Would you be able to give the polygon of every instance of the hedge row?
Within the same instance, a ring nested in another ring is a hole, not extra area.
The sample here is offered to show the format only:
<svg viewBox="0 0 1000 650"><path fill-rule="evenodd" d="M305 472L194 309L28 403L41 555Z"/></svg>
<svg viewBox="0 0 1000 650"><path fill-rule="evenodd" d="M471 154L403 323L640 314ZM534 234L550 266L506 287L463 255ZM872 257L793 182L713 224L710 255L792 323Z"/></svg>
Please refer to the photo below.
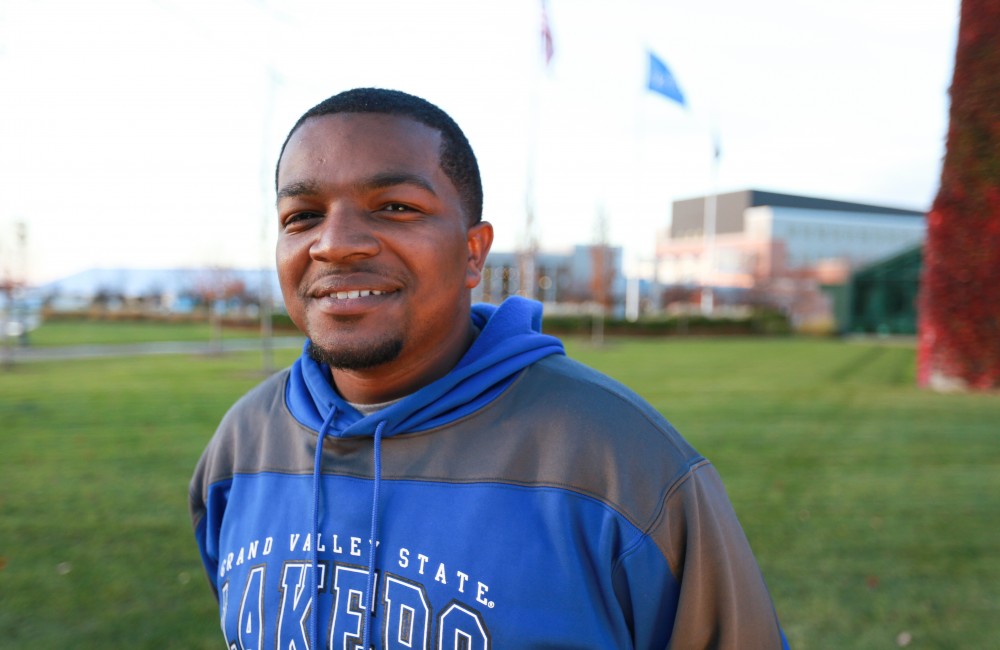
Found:
<svg viewBox="0 0 1000 650"><path fill-rule="evenodd" d="M713 318L697 315L641 319L635 322L619 319L604 319L603 324L603 334L611 336L651 336L696 335L714 336L729 335L784 335L792 332L788 319L780 311L760 310L745 318ZM206 322L206 314L167 314L137 311L123 311L86 310L75 312L50 312L43 315L45 321L99 320L122 322L162 322L173 323ZM546 316L543 321L543 331L557 335L590 336L597 325L594 315L582 314L578 315L558 315ZM287 314L277 313L272 316L272 326L275 332L285 333L298 331ZM223 327L232 328L258 329L260 324L255 318L223 318Z"/></svg>
<svg viewBox="0 0 1000 650"><path fill-rule="evenodd" d="M617 319L604 319L603 324L596 323L593 315L570 315L548 316L543 319L543 331L553 334L589 336L597 328L603 326L603 334L613 336L673 336L682 335L713 336L786 335L791 333L791 326L786 316L778 311L760 310L745 318L711 318L701 315L685 315L666 318L651 318L632 321Z"/></svg>

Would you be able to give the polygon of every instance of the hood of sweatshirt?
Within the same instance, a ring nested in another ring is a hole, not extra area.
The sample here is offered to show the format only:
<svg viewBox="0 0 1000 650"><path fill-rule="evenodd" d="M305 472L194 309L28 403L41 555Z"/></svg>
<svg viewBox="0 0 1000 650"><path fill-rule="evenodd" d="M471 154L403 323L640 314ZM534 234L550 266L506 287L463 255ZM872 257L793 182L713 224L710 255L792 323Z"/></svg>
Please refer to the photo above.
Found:
<svg viewBox="0 0 1000 650"><path fill-rule="evenodd" d="M565 354L562 343L556 338L541 333L542 305L537 302L513 296L499 305L475 304L471 312L472 321L481 332L455 367L445 376L377 412L364 416L344 400L332 386L330 368L310 358L305 349L293 366L286 388L286 402L292 414L302 424L318 432L330 420L325 434L337 437L374 436L377 426L382 426L381 437L426 430L460 418L482 407L502 392L525 367L551 354Z"/></svg>
<svg viewBox="0 0 1000 650"><path fill-rule="evenodd" d="M293 415L300 423L318 432L313 475L312 534L318 536L321 513L323 446L324 437L371 437L373 441L373 476L371 522L365 602L373 602L380 522L381 444L383 439L398 434L426 430L460 418L484 406L496 397L529 365L549 355L566 353L559 339L541 334L542 305L536 302L514 297L506 300L499 307L483 304L473 306L470 317L480 333L465 354L448 374L385 408L364 416L342 398L333 387L329 367L310 358L306 348L292 367L286 387L285 401ZM319 608L312 607L309 616L310 647L318 647ZM365 607L362 648L371 645L372 607ZM311 553L311 590L315 591L319 559L316 544Z"/></svg>

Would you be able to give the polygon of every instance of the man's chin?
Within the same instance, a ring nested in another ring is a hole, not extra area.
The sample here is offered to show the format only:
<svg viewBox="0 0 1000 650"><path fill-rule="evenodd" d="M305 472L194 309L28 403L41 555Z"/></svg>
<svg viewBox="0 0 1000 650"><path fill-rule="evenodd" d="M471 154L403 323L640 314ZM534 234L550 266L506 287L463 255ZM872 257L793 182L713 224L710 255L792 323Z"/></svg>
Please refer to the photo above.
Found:
<svg viewBox="0 0 1000 650"><path fill-rule="evenodd" d="M343 346L322 346L310 341L308 348L308 355L316 362L325 364L334 369L341 370L363 370L380 366L395 360L402 350L403 342L399 339L387 339L367 345Z"/></svg>

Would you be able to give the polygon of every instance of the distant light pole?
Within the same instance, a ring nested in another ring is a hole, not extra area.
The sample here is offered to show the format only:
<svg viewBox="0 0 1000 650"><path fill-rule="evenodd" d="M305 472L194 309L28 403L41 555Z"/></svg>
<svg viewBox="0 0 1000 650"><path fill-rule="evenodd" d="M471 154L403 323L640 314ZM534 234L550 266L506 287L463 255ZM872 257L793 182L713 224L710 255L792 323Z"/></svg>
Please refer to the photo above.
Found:
<svg viewBox="0 0 1000 650"><path fill-rule="evenodd" d="M268 245L268 234L274 223L273 216L273 205L271 201L273 178L268 163L271 143L269 137L273 120L275 100L277 89L281 82L281 76L273 66L267 65L268 80L262 140L261 165L261 203L262 211L261 234L261 257L259 305L262 364L262 370L265 375L270 375L275 372L273 336L273 303L271 269L263 260L272 259Z"/></svg>

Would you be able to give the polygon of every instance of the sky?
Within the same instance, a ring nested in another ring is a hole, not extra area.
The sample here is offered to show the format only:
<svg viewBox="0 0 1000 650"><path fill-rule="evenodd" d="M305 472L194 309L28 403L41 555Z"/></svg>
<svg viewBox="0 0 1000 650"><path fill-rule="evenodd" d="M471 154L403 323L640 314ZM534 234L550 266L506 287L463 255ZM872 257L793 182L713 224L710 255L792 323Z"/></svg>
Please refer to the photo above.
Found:
<svg viewBox="0 0 1000 650"><path fill-rule="evenodd" d="M526 205L534 205L533 236L544 251L603 241L625 248L626 272L639 272L652 257L656 235L668 226L673 200L750 188L925 210L936 195L944 149L960 0L549 0L546 7L555 53L547 65L541 44L540 0L92 0L5 0L0 10L0 274L38 284L91 268L273 267L275 233L273 171L281 141L300 114L329 95L358 85L397 88L432 100L455 118L476 150L484 180L486 218L496 228L495 250L511 251L528 240ZM684 107L646 89L649 50L667 63L687 100ZM17 246L18 223L24 223L26 247Z"/></svg>

